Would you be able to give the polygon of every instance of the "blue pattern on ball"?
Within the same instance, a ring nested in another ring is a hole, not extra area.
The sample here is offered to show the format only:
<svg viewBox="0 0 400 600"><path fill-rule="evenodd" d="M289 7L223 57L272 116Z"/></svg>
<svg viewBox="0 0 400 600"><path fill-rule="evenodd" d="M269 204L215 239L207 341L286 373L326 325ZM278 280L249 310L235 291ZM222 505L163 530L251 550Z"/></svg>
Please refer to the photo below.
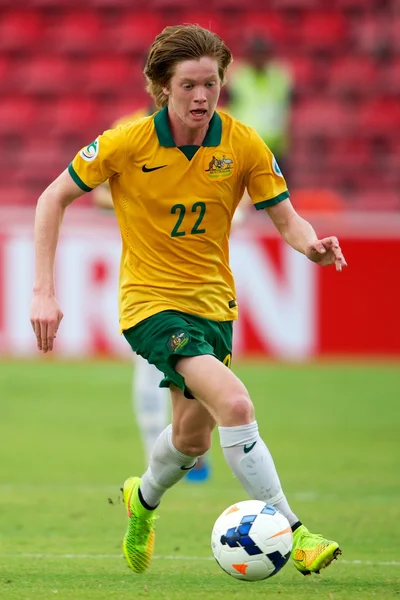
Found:
<svg viewBox="0 0 400 600"><path fill-rule="evenodd" d="M257 515L246 515L248 516L244 516L241 521L241 524L245 524L247 523L251 525L254 521Z"/></svg>
<svg viewBox="0 0 400 600"><path fill-rule="evenodd" d="M248 534L252 525L252 523L245 523L247 524L239 525L238 530L239 534L244 536Z"/></svg>
<svg viewBox="0 0 400 600"><path fill-rule="evenodd" d="M252 538L248 535L251 529L251 527L257 515L247 515L242 518L242 520L237 528L231 528L227 530L226 534L221 536L220 541L222 545L227 545L231 548L239 547L240 546L251 556L262 554L262 550L257 546Z"/></svg>
<svg viewBox="0 0 400 600"><path fill-rule="evenodd" d="M278 551L276 551L265 555L271 560L271 561L275 567L274 571L272 572L270 576L272 576L278 573L287 562L288 561L291 554L291 550L285 555L284 556Z"/></svg>
<svg viewBox="0 0 400 600"><path fill-rule="evenodd" d="M267 514L274 515L277 511L277 510L274 506L267 504L266 504L260 514Z"/></svg>

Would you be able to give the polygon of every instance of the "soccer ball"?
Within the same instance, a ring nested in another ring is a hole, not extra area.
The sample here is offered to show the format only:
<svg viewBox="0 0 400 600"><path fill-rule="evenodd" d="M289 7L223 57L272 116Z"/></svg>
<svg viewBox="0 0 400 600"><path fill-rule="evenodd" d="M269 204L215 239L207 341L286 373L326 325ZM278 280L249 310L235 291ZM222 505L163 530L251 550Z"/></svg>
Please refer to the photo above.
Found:
<svg viewBox="0 0 400 600"><path fill-rule="evenodd" d="M211 543L214 556L221 568L230 575L241 580L253 581L262 580L272 576L279 572L289 559L293 543L293 538L290 524L284 515L271 505L257 500L250 500L236 503L225 510L216 521L212 533Z"/></svg>

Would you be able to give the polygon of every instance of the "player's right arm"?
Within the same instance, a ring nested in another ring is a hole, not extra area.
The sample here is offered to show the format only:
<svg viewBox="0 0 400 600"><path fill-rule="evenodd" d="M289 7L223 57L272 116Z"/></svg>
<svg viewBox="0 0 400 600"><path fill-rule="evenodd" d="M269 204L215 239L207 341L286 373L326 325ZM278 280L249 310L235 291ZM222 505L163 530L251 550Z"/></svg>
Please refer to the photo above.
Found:
<svg viewBox="0 0 400 600"><path fill-rule="evenodd" d="M54 338L63 315L55 296L54 273L55 257L61 223L67 206L75 199L84 193L92 190L106 181L115 174L121 172L126 161L126 151L125 134L122 127L104 132L94 141L76 155L69 167L46 189L40 197L37 205L35 221L35 268L33 298L31 308L31 324L37 339L38 349L46 352L53 349Z"/></svg>
<svg viewBox="0 0 400 600"><path fill-rule="evenodd" d="M66 168L48 187L41 195L37 204L34 229L35 247L35 265L33 295L30 318L33 330L36 336L38 349L44 352L52 350L54 338L63 315L55 296L54 275L54 263L60 228L66 207L74 200L85 193L74 181Z"/></svg>

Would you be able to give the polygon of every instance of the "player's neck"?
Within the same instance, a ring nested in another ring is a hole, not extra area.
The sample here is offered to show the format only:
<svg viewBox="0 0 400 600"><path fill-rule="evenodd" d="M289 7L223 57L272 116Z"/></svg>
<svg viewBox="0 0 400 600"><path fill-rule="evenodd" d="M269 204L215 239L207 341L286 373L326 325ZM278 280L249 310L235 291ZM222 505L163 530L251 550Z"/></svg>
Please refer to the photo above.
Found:
<svg viewBox="0 0 400 600"><path fill-rule="evenodd" d="M195 129L188 127L173 113L169 113L169 120L172 136L177 147L191 145L201 146L202 143L206 135L208 128L208 124L201 128Z"/></svg>

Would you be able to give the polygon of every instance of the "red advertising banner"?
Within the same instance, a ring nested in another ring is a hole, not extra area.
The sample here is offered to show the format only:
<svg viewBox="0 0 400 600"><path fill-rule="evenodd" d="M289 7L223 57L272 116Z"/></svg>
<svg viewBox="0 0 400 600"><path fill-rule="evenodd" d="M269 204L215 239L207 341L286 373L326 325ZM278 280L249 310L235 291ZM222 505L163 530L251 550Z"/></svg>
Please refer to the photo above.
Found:
<svg viewBox="0 0 400 600"><path fill-rule="evenodd" d="M400 356L400 290L398 285L400 253L400 219L395 215L350 215L310 219L320 235L333 234L339 236L349 267L340 274L335 269L318 267L293 250L278 235L263 212L236 229L231 239L231 265L235 275L240 317L235 326L235 356L267 356L283 360L304 360L325 356ZM119 233L113 216L92 210L72 207L68 209L57 254L56 269L57 296L65 315L56 340L56 353L61 356L129 355L129 346L118 334L117 292L120 246ZM9 356L36 355L36 347L29 320L33 272L33 210L0 209L0 354Z"/></svg>
<svg viewBox="0 0 400 600"><path fill-rule="evenodd" d="M333 277L331 271L323 268L319 274L318 305L318 345L316 349L317 354L400 355L400 237L395 239L379 238L361 239L344 236L341 242L346 254L349 266L339 277Z"/></svg>

